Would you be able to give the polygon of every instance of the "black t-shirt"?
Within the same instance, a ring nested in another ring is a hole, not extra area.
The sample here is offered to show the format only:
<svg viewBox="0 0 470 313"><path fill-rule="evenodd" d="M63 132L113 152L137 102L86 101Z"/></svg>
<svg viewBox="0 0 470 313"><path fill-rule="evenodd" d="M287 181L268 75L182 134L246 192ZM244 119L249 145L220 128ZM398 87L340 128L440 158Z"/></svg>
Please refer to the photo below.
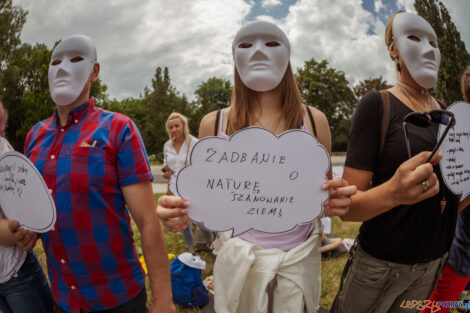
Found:
<svg viewBox="0 0 470 313"><path fill-rule="evenodd" d="M427 262L440 257L450 249L454 235L457 215L458 198L450 192L442 181L439 166L435 166L434 170L440 181L440 191L438 195L413 205L400 205L363 223L359 233L359 241L364 250L371 255L377 258L398 263L410 264ZM345 166L352 168L374 172L373 185L377 186L390 179L401 164L408 159L405 138L402 123L404 116L412 111L392 94L390 101L390 123L381 155L379 157L380 133L383 107L380 92L373 92L365 95L360 101L354 115L348 142ZM425 151L431 151L436 143L438 124L434 124L428 128L422 128L407 124L412 155ZM441 215L441 200L446 200L446 207Z"/></svg>

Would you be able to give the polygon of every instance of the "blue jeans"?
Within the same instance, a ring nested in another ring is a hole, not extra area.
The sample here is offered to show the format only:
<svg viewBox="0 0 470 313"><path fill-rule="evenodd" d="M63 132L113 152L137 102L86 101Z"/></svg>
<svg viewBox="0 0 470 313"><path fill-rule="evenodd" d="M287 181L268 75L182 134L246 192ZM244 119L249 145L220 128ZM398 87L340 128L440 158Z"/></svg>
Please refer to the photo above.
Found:
<svg viewBox="0 0 470 313"><path fill-rule="evenodd" d="M191 229L191 225L182 231L183 238L186 244L186 248L191 248L195 246L193 238L192 230ZM200 230L203 235L206 242L207 243L213 240L213 236L212 232L208 230L203 227L198 223L196 223L199 227Z"/></svg>
<svg viewBox="0 0 470 313"><path fill-rule="evenodd" d="M28 252L27 256L22 266L15 277L4 283L0 284L0 311L4 313L50 313L54 311L50 288L40 265L33 253L34 252Z"/></svg>

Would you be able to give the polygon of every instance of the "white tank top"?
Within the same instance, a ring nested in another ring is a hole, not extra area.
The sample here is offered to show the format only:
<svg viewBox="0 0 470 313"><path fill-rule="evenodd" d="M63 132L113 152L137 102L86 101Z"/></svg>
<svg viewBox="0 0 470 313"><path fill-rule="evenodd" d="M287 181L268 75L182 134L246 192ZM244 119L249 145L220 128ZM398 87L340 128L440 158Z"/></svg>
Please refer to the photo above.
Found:
<svg viewBox="0 0 470 313"><path fill-rule="evenodd" d="M9 281L19 270L23 264L27 253L19 247L15 245L0 245L0 284ZM6 139L0 136L0 155L8 151L14 150ZM2 213L0 210L0 218L4 218Z"/></svg>

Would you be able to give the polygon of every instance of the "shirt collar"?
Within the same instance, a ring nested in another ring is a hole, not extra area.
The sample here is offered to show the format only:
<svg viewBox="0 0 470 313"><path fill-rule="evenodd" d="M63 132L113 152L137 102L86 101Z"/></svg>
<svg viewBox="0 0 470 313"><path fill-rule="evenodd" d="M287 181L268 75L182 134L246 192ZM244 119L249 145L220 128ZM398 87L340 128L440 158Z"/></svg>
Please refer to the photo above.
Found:
<svg viewBox="0 0 470 313"><path fill-rule="evenodd" d="M88 101L85 102L71 111L68 114L66 126L74 124L74 123L77 124L87 116L89 112L93 111L95 107L94 97L90 97ZM54 112L54 117L56 124L57 127L60 128L60 123L58 118L57 109L55 109Z"/></svg>

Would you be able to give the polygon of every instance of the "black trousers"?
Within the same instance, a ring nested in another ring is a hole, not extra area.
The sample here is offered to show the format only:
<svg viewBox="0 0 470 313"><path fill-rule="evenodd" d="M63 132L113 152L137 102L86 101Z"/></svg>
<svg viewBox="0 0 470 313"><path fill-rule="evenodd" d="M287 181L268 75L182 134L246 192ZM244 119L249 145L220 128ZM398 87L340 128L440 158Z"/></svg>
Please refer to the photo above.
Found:
<svg viewBox="0 0 470 313"><path fill-rule="evenodd" d="M92 311L98 313L146 313L147 311L146 303L147 299L146 288L144 287L138 295L134 298L129 301L114 308L110 309L97 311ZM60 308L56 303L55 306L55 313L70 313Z"/></svg>

